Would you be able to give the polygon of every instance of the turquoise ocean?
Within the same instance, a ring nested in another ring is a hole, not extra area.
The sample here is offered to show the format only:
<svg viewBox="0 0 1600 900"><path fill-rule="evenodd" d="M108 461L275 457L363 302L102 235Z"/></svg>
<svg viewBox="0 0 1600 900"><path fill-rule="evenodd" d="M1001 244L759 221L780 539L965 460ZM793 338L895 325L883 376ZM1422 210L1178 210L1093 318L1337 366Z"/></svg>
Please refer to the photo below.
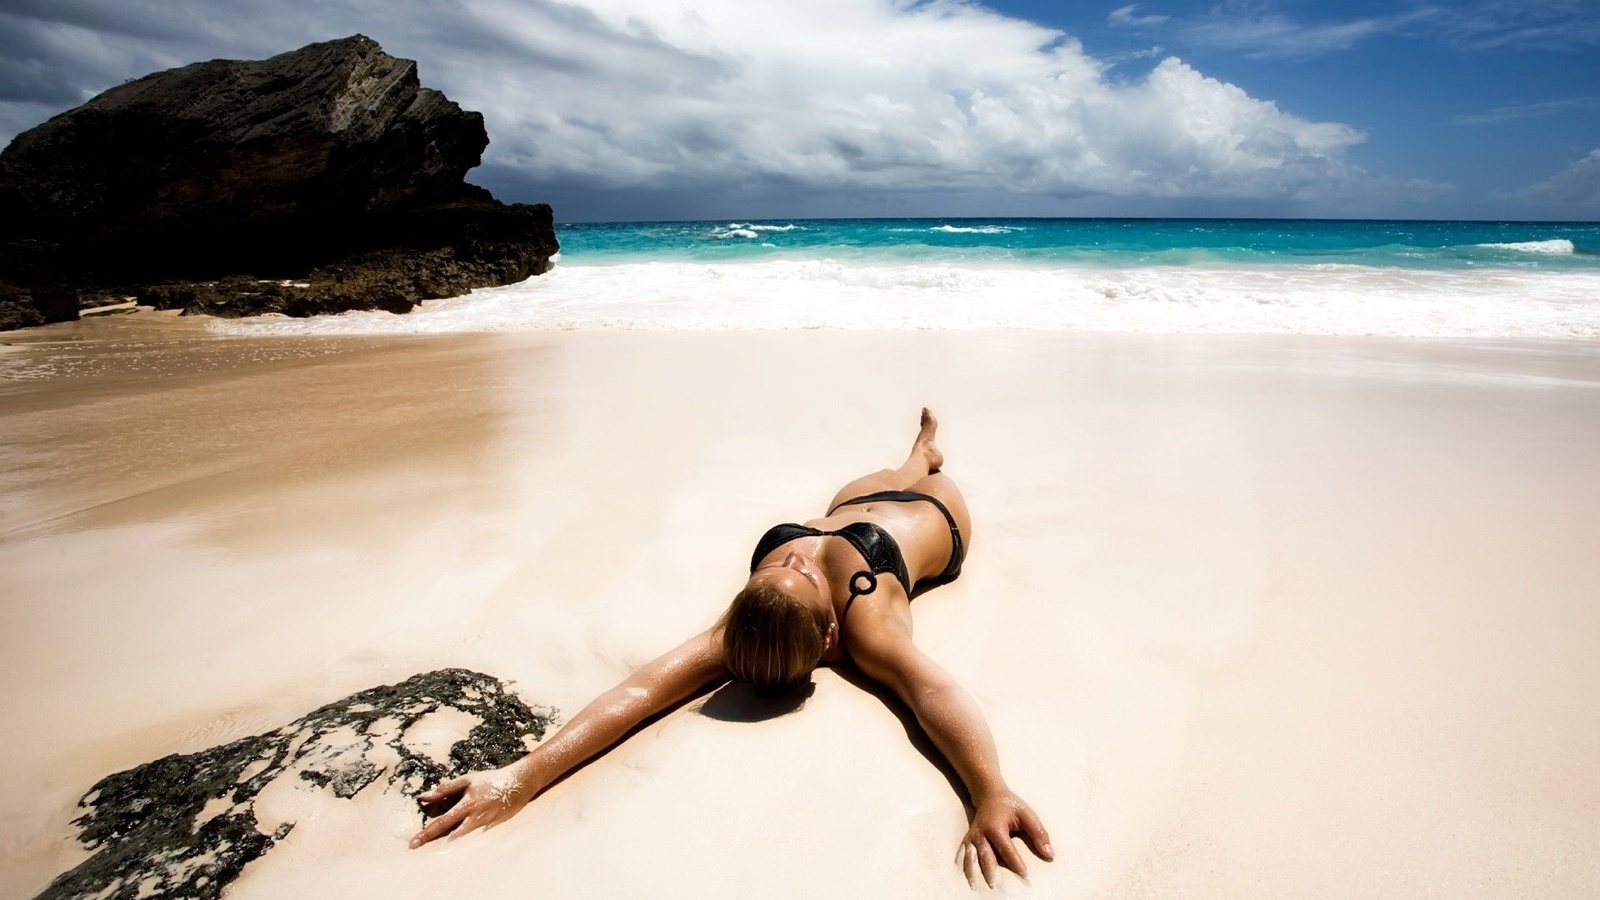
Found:
<svg viewBox="0 0 1600 900"><path fill-rule="evenodd" d="M557 225L562 251L552 272L525 282L430 304L406 317L370 312L305 322L259 319L217 326L229 331L348 332L488 331L589 328L698 329L964 329L1011 328L1170 333L1290 333L1473 337L1600 338L1600 223L1569 223L1164 219L833 219L819 220L656 222Z"/></svg>
<svg viewBox="0 0 1600 900"><path fill-rule="evenodd" d="M1546 270L1600 270L1600 223L1522 223L1284 220L1056 219L842 219L741 222L673 222L564 225L560 229L565 265L596 265L639 262L723 262L831 258L843 261L1121 267L1133 266L1339 264L1426 269L1497 267Z"/></svg>

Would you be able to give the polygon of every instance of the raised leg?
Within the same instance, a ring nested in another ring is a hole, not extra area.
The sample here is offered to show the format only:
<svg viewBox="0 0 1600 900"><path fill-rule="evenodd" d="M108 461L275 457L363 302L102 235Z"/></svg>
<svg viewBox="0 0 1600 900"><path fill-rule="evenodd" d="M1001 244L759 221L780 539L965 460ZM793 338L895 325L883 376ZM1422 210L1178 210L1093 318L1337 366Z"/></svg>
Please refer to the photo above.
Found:
<svg viewBox="0 0 1600 900"><path fill-rule="evenodd" d="M887 469L855 479L838 491L827 507L830 511L839 504L853 498L878 491L891 490L910 490L915 484L940 470L945 458L935 442L938 421L926 408L922 408L918 431L905 462L898 469Z"/></svg>

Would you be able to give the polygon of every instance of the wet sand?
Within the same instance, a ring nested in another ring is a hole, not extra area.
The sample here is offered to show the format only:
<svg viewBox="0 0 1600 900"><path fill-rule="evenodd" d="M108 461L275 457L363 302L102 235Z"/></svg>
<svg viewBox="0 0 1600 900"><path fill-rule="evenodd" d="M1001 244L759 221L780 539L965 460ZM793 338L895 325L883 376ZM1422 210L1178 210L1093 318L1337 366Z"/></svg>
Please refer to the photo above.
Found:
<svg viewBox="0 0 1600 900"><path fill-rule="evenodd" d="M4 335L0 353L0 679L0 895L31 896L84 856L69 825L77 798L105 773L275 727L353 690L452 665L508 678L528 702L571 711L717 614L740 581L751 543L771 522L808 517L849 477L899 461L923 403L942 416L941 443L974 511L976 536L962 580L915 601L917 640L977 695L996 733L1007 777L1050 826L1059 861L1033 864L1033 892L1048 897L1582 897L1600 892L1600 346L1590 342L1485 342L1253 336L1129 336L1034 332L563 333L412 338L219 338L195 321L142 313ZM804 709L772 718L736 691L718 692L656 722L492 832L407 852L417 816L399 797L370 788L352 801L305 802L296 830L233 885L229 897L424 897L537 891L546 896L967 897L951 859L965 822L960 799L909 738L897 711L836 673L822 672Z"/></svg>

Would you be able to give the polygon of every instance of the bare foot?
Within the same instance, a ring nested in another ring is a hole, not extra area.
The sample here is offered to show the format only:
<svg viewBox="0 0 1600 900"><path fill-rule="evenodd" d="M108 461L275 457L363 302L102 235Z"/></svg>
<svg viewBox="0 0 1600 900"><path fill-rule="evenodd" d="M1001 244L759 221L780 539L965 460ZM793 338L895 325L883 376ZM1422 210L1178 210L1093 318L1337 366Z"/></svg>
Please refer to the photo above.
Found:
<svg viewBox="0 0 1600 900"><path fill-rule="evenodd" d="M914 443L914 453L921 452L926 460L929 473L936 473L941 469L944 461L942 452L935 443L935 436L939 422L925 406L921 411L919 434Z"/></svg>

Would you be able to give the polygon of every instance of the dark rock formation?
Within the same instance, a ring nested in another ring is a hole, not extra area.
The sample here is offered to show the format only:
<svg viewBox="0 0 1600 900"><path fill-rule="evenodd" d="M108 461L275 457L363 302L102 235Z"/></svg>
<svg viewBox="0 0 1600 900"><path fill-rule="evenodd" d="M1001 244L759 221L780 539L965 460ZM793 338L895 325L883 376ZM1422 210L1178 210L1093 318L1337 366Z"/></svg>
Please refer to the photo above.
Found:
<svg viewBox="0 0 1600 900"><path fill-rule="evenodd" d="M76 319L79 313L79 303L77 291L57 284L41 284L26 288L0 282L0 330L4 330Z"/></svg>
<svg viewBox="0 0 1600 900"><path fill-rule="evenodd" d="M496 248L481 256L476 246L459 249L380 251L352 257L334 265L313 269L307 283L269 281L237 276L213 282L179 282L142 287L134 295L139 304L161 309L181 309L186 314L202 314L230 318L273 312L298 317L355 310L381 309L392 313L406 313L423 300L460 295L481 286L516 282L543 271L548 259L529 249L519 253L516 246Z"/></svg>
<svg viewBox="0 0 1600 900"><path fill-rule="evenodd" d="M367 37L356 36L318 44L260 61L216 60L161 72L123 84L16 137L0 156L0 279L0 322L28 320L60 321L77 290L125 290L167 282L208 282L231 277L339 282L342 288L259 308L249 305L260 292L231 294L223 306L242 314L272 309L293 314L376 308L403 312L419 301L543 273L558 248L548 205L500 204L487 191L462 181L489 143L481 116L420 85L414 61L393 58Z"/></svg>
<svg viewBox="0 0 1600 900"><path fill-rule="evenodd" d="M95 897L110 900L161 898L212 900L251 862L289 834L295 823L260 823L253 803L266 786L290 774L308 786L347 800L381 779L411 798L441 781L468 771L505 766L525 753L523 735L541 738L551 723L550 714L533 711L492 677L460 669L447 669L415 676L399 684L368 689L322 707L275 731L245 738L195 754L169 756L102 779L78 804L87 811L75 821L83 844L96 852L89 859L55 879L37 900ZM447 707L471 714L482 720L450 749L448 767L406 747L406 732L429 715Z"/></svg>

